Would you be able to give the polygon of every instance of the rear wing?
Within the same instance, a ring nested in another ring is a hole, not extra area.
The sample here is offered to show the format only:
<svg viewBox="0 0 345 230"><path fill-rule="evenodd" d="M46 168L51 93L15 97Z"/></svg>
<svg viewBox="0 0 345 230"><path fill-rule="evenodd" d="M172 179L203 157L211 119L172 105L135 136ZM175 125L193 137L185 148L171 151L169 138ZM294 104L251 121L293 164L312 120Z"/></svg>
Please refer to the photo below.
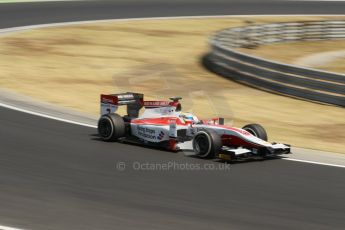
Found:
<svg viewBox="0 0 345 230"><path fill-rule="evenodd" d="M178 102L183 98L181 97L173 97L168 99L170 99L170 101L144 101L143 104L144 107L150 109L166 107L172 107L177 112L181 111L182 107L180 103Z"/></svg>
<svg viewBox="0 0 345 230"><path fill-rule="evenodd" d="M183 98L179 97L176 97L174 98L170 98L171 101L144 101L143 106L145 107L145 111L144 112L141 116L141 118L154 117L166 116L171 115L176 115L176 112L180 112L182 108L181 103L180 105L179 100Z"/></svg>
<svg viewBox="0 0 345 230"><path fill-rule="evenodd" d="M100 97L100 111L101 115L103 115L116 112L118 108L118 106L126 105L127 107L127 112L128 116L133 117L138 117L139 113L139 110L143 107L143 103L144 95L139 93L126 92L128 93L112 94L101 94Z"/></svg>

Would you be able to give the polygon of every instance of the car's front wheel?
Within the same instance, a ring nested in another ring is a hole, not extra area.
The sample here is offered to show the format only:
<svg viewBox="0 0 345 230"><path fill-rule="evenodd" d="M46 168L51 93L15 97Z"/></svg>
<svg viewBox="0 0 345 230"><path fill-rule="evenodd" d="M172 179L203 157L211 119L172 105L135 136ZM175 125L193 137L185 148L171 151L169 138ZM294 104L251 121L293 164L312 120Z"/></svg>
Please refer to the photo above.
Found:
<svg viewBox="0 0 345 230"><path fill-rule="evenodd" d="M269 140L268 139L266 130L260 125L258 124L247 124L249 125L245 125L242 129L243 129L255 136L265 141Z"/></svg>

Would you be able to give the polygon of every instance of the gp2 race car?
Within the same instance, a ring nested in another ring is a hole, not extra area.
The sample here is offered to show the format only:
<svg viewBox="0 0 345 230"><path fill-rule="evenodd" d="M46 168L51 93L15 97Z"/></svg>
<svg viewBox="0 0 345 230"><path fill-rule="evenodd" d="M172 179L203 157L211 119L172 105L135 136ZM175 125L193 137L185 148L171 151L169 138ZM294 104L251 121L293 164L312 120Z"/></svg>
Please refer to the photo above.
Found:
<svg viewBox="0 0 345 230"><path fill-rule="evenodd" d="M241 128L237 128L224 125L224 118L216 118L203 120L199 120L194 114L181 112L182 108L180 101L182 98L178 97L170 98L170 101L144 101L144 95L137 93L128 93L101 95L101 116L98 122L98 132L103 141L120 141L152 146L161 147L173 151L188 149L188 147L194 151L195 155L201 158L219 158L225 160L256 158L263 158L290 153L290 146L286 144L271 143L267 142L267 134L264 128L258 124L249 124ZM118 106L127 105L127 115L122 116L116 113ZM145 111L139 116L139 110L144 107Z"/></svg>

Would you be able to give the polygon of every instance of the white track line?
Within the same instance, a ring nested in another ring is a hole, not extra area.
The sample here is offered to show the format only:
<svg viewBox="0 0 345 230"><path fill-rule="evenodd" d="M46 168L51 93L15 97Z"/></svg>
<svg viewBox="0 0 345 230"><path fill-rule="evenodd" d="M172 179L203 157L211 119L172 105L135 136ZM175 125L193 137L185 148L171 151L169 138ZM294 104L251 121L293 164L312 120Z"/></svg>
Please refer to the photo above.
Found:
<svg viewBox="0 0 345 230"><path fill-rule="evenodd" d="M23 230L25 229L14 228L0 225L0 230Z"/></svg>
<svg viewBox="0 0 345 230"><path fill-rule="evenodd" d="M298 1L305 2L341 2L345 1L345 0L300 0ZM295 0L285 0L288 1L297 1Z"/></svg>
<svg viewBox="0 0 345 230"><path fill-rule="evenodd" d="M61 1L59 2L75 1L83 1L81 0L0 0L0 3L23 3L38 2L57 2Z"/></svg>
<svg viewBox="0 0 345 230"><path fill-rule="evenodd" d="M345 168L345 165L341 165L335 164L325 163L314 161L303 160L291 158L281 158L285 160L286 160L299 162L313 164L328 166L336 167Z"/></svg>
<svg viewBox="0 0 345 230"><path fill-rule="evenodd" d="M97 128L97 126L85 123L78 122L74 121L68 119L60 118L53 116L41 113L28 110L20 108L11 105L3 104L5 103L0 103L0 106L3 107L21 112L22 112L33 115L42 117L59 121L72 124L88 127L95 128ZM1 230L1 227L0 229Z"/></svg>
<svg viewBox="0 0 345 230"><path fill-rule="evenodd" d="M166 17L154 17L140 18L118 19L95 20L83 21L70 22L58 23L53 23L36 25L16 27L3 29L0 29L0 34L4 34L23 31L33 29L52 27L73 25L82 24L96 23L105 22L134 21L145 20L158 20L181 19L197 19L218 18L222 18L226 17L230 18L247 17L268 17L277 16L281 17L316 16L345 16L343 15L337 15L331 14L327 15L323 14L315 15L223 15L201 16L188 16ZM0 106L10 109L26 113L33 115L55 120L72 124L93 128L97 128L97 126L89 124L74 121L45 114L24 109L18 108L14 106L5 104L0 102ZM306 163L320 165L336 167L345 168L345 166L343 165L332 164L314 161L303 160L292 158L281 158L286 160Z"/></svg>
<svg viewBox="0 0 345 230"><path fill-rule="evenodd" d="M271 14L273 15L262 14L264 15L219 15L197 16L182 16L160 17L150 17L134 18L112 19L87 20L81 21L66 22L56 23L51 23L35 25L23 26L7 28L0 29L0 34L4 34L23 31L28 30L43 28L74 25L87 24L95 23L112 22L127 22L131 21L152 20L161 20L184 19L201 19L224 18L237 18L260 17L275 17L273 16L282 17L304 17L302 16L319 17L333 16L337 17L344 16L343 14L315 14L305 15L301 14L291 15L285 14L281 15L277 14L277 15Z"/></svg>

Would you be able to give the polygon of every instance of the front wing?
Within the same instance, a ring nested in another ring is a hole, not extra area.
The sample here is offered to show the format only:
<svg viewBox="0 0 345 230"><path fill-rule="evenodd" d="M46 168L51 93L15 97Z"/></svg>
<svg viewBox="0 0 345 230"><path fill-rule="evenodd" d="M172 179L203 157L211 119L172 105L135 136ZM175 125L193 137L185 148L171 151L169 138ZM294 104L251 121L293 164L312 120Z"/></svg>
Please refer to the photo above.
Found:
<svg viewBox="0 0 345 230"><path fill-rule="evenodd" d="M231 148L224 146L219 154L219 158L222 159L228 160L241 159L247 159L264 158L273 157L285 154L289 154L291 153L291 149L290 145L284 144L277 144L275 143L268 147L263 147L250 149L244 148Z"/></svg>

